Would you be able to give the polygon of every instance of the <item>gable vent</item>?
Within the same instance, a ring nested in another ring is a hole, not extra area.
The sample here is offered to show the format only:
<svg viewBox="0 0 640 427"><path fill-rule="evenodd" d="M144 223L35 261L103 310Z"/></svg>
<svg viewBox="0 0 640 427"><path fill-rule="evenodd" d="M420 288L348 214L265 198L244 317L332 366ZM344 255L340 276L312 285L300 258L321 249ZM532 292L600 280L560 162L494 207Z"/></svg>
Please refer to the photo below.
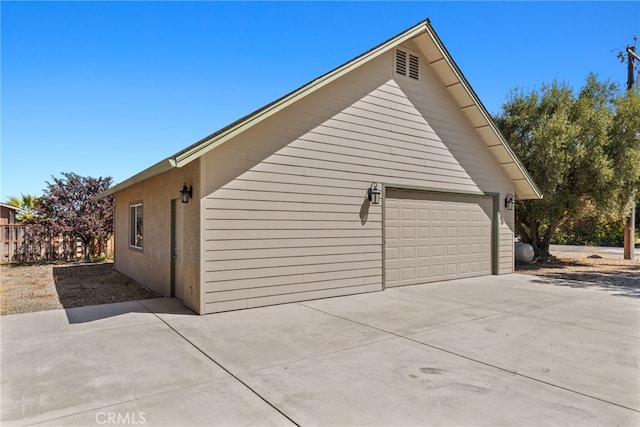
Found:
<svg viewBox="0 0 640 427"><path fill-rule="evenodd" d="M395 69L396 73L408 77L418 80L419 78L419 57L408 52L403 50L397 49L396 52Z"/></svg>
<svg viewBox="0 0 640 427"><path fill-rule="evenodd" d="M409 77L418 80L419 76L419 58L416 56L409 54Z"/></svg>
<svg viewBox="0 0 640 427"><path fill-rule="evenodd" d="M399 50L396 50L396 73L407 76L406 75L407 67L407 53L403 51Z"/></svg>

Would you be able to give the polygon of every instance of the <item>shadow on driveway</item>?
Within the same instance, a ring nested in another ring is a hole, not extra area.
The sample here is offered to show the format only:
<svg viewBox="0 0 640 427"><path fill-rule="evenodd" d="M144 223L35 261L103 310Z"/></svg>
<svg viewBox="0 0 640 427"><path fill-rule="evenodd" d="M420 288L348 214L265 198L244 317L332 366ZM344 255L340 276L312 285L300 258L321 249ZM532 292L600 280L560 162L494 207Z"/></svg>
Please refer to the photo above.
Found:
<svg viewBox="0 0 640 427"><path fill-rule="evenodd" d="M640 299L640 287L634 286L622 286L615 283L615 279L609 275L599 274L586 274L575 275L579 278L566 279L561 273L556 277L548 274L532 281L532 283L551 285L581 289L588 289L605 290L615 296L621 296Z"/></svg>
<svg viewBox="0 0 640 427"><path fill-rule="evenodd" d="M90 306L65 309L65 313L69 324L74 324L87 323L119 316L131 317L137 313L147 314L151 313L165 315L197 316L195 313L183 305L181 301L174 298L161 298L149 299L111 304L96 305Z"/></svg>

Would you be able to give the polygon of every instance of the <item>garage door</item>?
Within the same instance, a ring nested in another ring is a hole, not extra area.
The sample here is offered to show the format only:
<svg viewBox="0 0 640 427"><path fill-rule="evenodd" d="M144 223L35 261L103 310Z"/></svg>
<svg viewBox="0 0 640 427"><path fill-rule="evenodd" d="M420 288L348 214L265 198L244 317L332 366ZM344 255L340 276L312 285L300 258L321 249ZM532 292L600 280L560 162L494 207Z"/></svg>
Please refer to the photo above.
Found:
<svg viewBox="0 0 640 427"><path fill-rule="evenodd" d="M474 196L406 190L387 189L385 200L385 286L391 287L491 274L491 249L492 197Z"/></svg>

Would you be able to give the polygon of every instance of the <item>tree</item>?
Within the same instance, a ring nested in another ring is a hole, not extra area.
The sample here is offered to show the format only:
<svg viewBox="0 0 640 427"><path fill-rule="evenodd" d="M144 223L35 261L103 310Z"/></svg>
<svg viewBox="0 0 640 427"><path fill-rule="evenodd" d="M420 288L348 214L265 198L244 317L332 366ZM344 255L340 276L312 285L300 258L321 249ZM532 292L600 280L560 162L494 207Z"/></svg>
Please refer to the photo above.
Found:
<svg viewBox="0 0 640 427"><path fill-rule="evenodd" d="M637 91L622 92L612 83L598 81L595 75L590 74L581 90L576 94L568 85L556 82L542 85L541 89L525 93L517 88L511 92L495 122L544 194L543 200L517 202L515 229L524 242L532 245L538 257L548 258L551 239L561 221L568 219L578 219L587 212L618 216L622 216L637 199L633 192L640 182L640 104Z"/></svg>
<svg viewBox="0 0 640 427"><path fill-rule="evenodd" d="M33 219L39 205L39 201L38 197L28 194L21 194L20 198L13 196L8 197L7 204L18 208L22 211L16 216L16 220L20 222L24 221L28 221Z"/></svg>
<svg viewBox="0 0 640 427"><path fill-rule="evenodd" d="M113 195L97 200L96 196L109 188L112 182L112 177L101 178L83 177L73 173L62 173L62 178L53 177L53 183L47 182L47 188L42 198L39 211L41 219L53 235L72 236L79 238L83 242L85 262L90 260L92 245L98 242L105 241L113 232Z"/></svg>

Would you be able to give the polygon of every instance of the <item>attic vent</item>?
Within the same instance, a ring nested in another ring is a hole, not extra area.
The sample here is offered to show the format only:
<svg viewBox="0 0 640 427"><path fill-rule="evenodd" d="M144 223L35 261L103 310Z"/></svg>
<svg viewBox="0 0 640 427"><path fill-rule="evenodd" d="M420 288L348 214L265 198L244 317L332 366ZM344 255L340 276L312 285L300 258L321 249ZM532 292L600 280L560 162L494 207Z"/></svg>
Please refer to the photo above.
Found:
<svg viewBox="0 0 640 427"><path fill-rule="evenodd" d="M396 73L407 76L406 75L407 65L407 53L403 51L397 49L396 54Z"/></svg>
<svg viewBox="0 0 640 427"><path fill-rule="evenodd" d="M419 76L419 58L416 56L409 54L409 77L418 80Z"/></svg>
<svg viewBox="0 0 640 427"><path fill-rule="evenodd" d="M403 50L397 49L396 52L396 56L395 67L396 73L417 80L419 79L419 57L408 52Z"/></svg>

